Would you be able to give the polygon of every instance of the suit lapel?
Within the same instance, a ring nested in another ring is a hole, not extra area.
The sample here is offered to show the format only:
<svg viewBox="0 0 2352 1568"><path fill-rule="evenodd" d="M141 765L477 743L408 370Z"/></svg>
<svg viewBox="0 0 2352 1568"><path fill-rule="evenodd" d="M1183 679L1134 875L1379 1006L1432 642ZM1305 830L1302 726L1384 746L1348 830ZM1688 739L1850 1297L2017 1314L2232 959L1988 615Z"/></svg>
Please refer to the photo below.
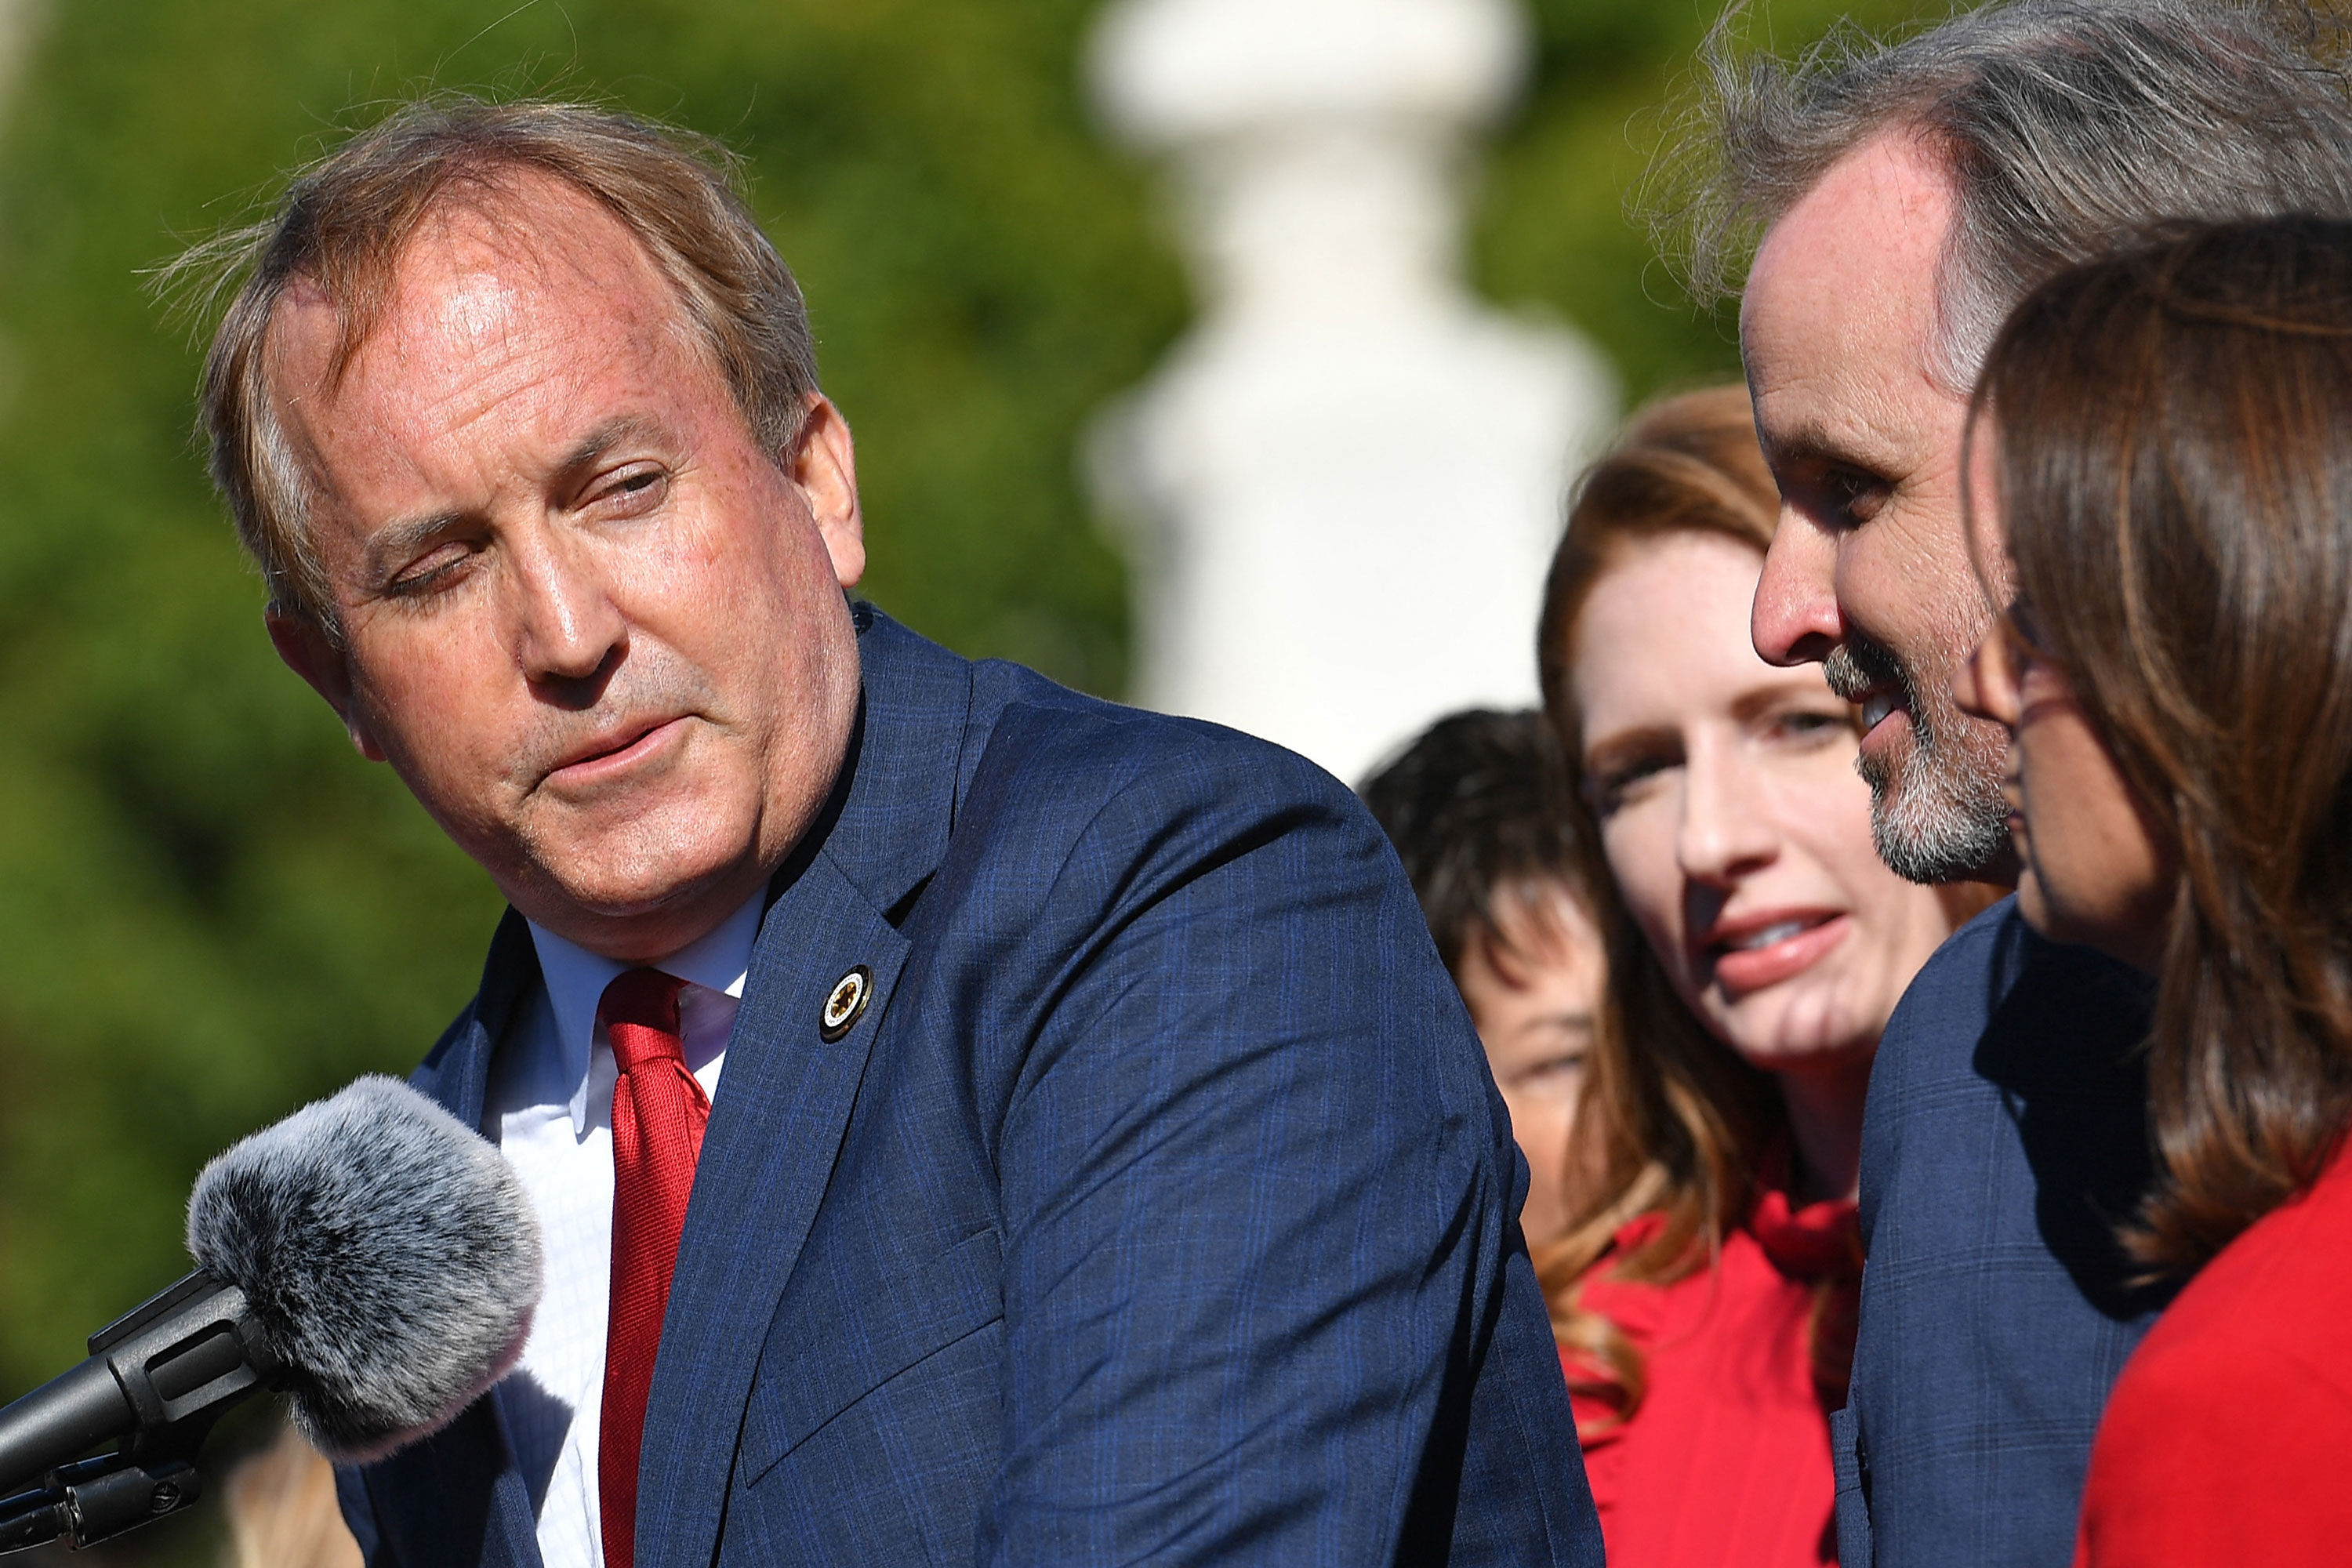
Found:
<svg viewBox="0 0 2352 1568"><path fill-rule="evenodd" d="M509 907L495 932L477 998L409 1079L414 1087L436 1099L465 1124L488 1134L483 1125L488 1073L497 1047L505 1036L517 1002L539 981L538 962L527 922L520 913Z"/></svg>
<svg viewBox="0 0 2352 1568"><path fill-rule="evenodd" d="M971 690L969 667L860 608L865 706L838 807L784 872L760 934L698 1167L649 1401L639 1480L638 1568L686 1568L712 1561L750 1390L776 1307L817 1214L876 1040L908 956L908 943L887 918L936 867L944 850ZM821 1026L827 997L855 966L871 972L872 998L845 1036L827 1042Z"/></svg>
<svg viewBox="0 0 2352 1568"><path fill-rule="evenodd" d="M499 1388L495 1387L441 1434L365 1469L365 1485L396 1561L404 1563L480 1564L482 1568L541 1568L534 1519L525 1480L515 1461ZM538 964L526 921L510 909L495 934L477 999L410 1080L469 1126L481 1128L490 1062L520 996L538 981Z"/></svg>
<svg viewBox="0 0 2352 1568"><path fill-rule="evenodd" d="M715 1542L746 1401L770 1321L813 1221L866 1068L869 1048L903 965L907 943L821 856L768 913L701 1154L649 1400L639 1484L638 1568L709 1563ZM835 981L858 963L873 973L874 998L845 1037L829 1044L822 1038L819 1017Z"/></svg>

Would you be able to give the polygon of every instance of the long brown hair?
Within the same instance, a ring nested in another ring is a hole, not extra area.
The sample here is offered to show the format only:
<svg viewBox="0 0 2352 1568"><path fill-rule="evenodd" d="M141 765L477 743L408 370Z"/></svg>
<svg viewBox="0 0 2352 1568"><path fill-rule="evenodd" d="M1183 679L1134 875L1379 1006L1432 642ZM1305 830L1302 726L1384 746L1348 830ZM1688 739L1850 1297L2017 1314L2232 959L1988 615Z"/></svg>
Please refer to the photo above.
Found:
<svg viewBox="0 0 2352 1568"><path fill-rule="evenodd" d="M2308 217L2173 229L2128 254L2060 275L2022 303L1991 350L1975 403L1999 430L1994 473L2022 610L2011 623L2071 679L2077 700L2154 824L2173 841L2180 868L2148 1050L2151 1132L2160 1180L2125 1236L2134 1255L2165 1274L2192 1271L2256 1219L2314 1181L2352 1114L2352 225Z"/></svg>
<svg viewBox="0 0 2352 1568"><path fill-rule="evenodd" d="M1622 1420L1640 1406L1646 1386L1643 1357L1611 1321L1580 1305L1580 1282L1628 1220L1654 1212L1664 1218L1655 1234L1614 1262L1617 1279L1667 1284L1703 1268L1756 1204L1763 1164L1788 1135L1786 1112L1774 1082L1709 1033L1686 1005L1603 873L1595 900L1610 958L1607 995L1575 1121L1568 1234L1536 1259L1560 1342L1570 1353L1572 1386L1608 1401ZM1690 531L1725 536L1764 552L1770 542L1779 502L1759 451L1746 389L1731 384L1666 398L1635 416L1617 447L1587 471L1572 497L1567 530L1549 570L1537 645L1543 699L1572 770L1582 763L1582 721L1569 677L1575 625L1595 584L1633 546ZM1573 802L1583 843L1601 842L1588 802ZM1846 1370L1834 1353L1816 1379L1842 1389Z"/></svg>

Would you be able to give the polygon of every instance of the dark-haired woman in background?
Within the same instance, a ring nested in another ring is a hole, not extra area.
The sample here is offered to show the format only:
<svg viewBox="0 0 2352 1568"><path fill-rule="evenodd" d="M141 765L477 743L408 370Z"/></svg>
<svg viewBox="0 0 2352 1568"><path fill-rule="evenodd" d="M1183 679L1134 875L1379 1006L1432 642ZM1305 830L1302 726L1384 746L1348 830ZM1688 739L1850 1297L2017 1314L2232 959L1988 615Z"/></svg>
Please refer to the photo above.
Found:
<svg viewBox="0 0 2352 1568"><path fill-rule="evenodd" d="M1563 1235L1570 1131L1601 1005L1605 964L1596 917L1598 878L1572 825L1570 783L1557 741L1540 712L1471 710L1442 717L1362 785L1362 797L1399 852L1442 958L1468 1007L1531 1177L1520 1220L1530 1248L1541 1248Z"/></svg>
<svg viewBox="0 0 2352 1568"><path fill-rule="evenodd" d="M2091 1458L2077 1562L2096 1568L2250 1563L2278 1568L2352 1561L2352 1168L2340 1154L2352 1104L2352 226L2287 220L2193 231L2053 279L2020 307L1990 353L1977 396L1971 535L1995 603L2016 596L1958 683L1962 704L2011 728L2010 793L2024 918L2049 935L2094 944L2158 976L2158 1002L2148 1052L2151 1130L2160 1181L2125 1239L2151 1272L2193 1278L2137 1351L2116 1384Z"/></svg>
<svg viewBox="0 0 2352 1568"><path fill-rule="evenodd" d="M1749 608L1778 509L1744 389L1726 386L1654 405L1581 482L1549 584L1538 651L1544 690L1623 907L1607 923L1611 1003L1591 1058L1573 1137L1569 1231L1540 1258L1612 1568L1775 1568L1833 1561L1828 1411L1844 1401L1860 1258L1853 1208L1864 1089L1880 1033L1910 979L1974 900L1901 882L1874 854L1853 709L1832 694L1817 667L1775 668L1757 658L1748 637Z"/></svg>

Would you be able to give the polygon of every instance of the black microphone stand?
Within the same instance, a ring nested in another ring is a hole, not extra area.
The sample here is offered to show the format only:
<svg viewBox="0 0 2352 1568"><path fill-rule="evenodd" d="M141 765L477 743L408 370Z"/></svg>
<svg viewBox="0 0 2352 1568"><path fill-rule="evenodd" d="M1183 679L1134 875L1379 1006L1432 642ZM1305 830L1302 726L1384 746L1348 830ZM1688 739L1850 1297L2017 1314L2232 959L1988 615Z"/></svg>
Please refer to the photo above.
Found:
<svg viewBox="0 0 2352 1568"><path fill-rule="evenodd" d="M21 1402L53 1396L56 1409L86 1418L91 1447L111 1430L131 1430L118 1452L61 1465L42 1474L37 1487L0 1500L0 1555L63 1539L78 1550L185 1509L197 1500L202 1487L193 1461L218 1418L228 1408L272 1384L282 1370L255 1335L241 1292L199 1270L90 1338L89 1363ZM22 1470L0 1482L23 1479Z"/></svg>

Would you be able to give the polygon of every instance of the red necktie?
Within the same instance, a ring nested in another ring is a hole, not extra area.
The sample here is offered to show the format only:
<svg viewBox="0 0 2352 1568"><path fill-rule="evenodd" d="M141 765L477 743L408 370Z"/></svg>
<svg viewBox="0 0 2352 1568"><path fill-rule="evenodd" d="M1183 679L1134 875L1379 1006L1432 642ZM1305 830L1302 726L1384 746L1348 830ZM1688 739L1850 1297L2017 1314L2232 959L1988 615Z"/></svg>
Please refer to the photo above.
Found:
<svg viewBox="0 0 2352 1568"><path fill-rule="evenodd" d="M599 1005L618 1068L611 1121L615 1179L607 1348L599 1442L600 1510L605 1568L634 1568L635 1516L644 1425L663 1319L709 1110L708 1100L684 1063L677 999L684 982L653 969L638 967L612 980Z"/></svg>

